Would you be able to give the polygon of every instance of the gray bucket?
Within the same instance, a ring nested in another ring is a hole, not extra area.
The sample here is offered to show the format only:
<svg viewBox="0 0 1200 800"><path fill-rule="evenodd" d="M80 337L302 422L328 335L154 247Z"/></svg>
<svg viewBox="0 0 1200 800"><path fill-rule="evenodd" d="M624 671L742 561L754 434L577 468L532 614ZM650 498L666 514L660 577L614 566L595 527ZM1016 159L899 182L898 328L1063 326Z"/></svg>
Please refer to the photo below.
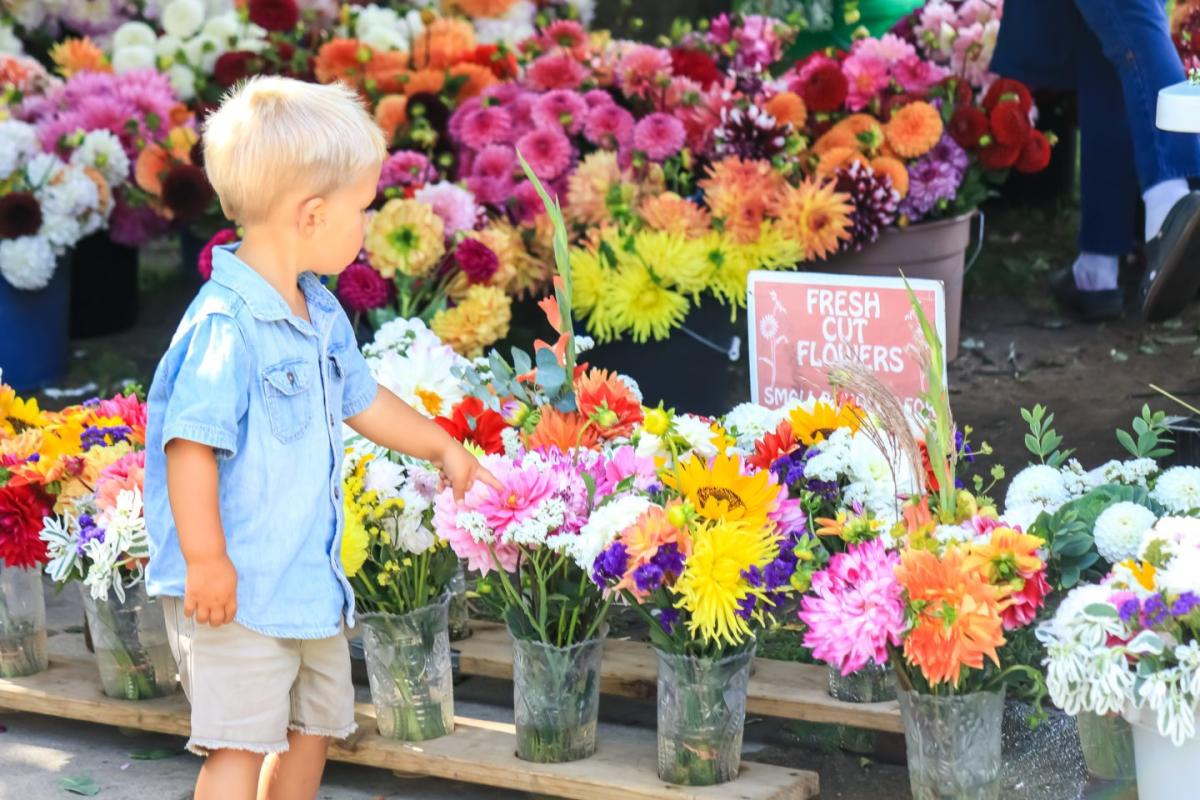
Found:
<svg viewBox="0 0 1200 800"><path fill-rule="evenodd" d="M947 358L953 360L958 352L964 274L970 268L966 256L971 241L971 221L977 214L980 221L979 242L971 259L972 264L978 256L983 240L983 214L973 211L957 217L900 228L888 228L875 243L858 252L845 253L811 267L817 271L841 274L897 277L902 274L908 278L940 280L945 288L947 347Z"/></svg>

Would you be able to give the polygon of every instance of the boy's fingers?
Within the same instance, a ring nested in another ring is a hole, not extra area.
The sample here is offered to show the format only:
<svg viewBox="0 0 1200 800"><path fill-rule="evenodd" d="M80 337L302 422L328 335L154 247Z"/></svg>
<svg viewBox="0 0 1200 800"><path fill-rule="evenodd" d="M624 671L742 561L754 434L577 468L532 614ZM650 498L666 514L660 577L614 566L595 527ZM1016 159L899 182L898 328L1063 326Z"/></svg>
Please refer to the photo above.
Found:
<svg viewBox="0 0 1200 800"><path fill-rule="evenodd" d="M184 603L184 615L189 618L193 617L197 607L194 598L187 596Z"/></svg>
<svg viewBox="0 0 1200 800"><path fill-rule="evenodd" d="M480 466L475 476L476 479L497 490L502 491L504 487L494 475L484 467Z"/></svg>
<svg viewBox="0 0 1200 800"><path fill-rule="evenodd" d="M225 618L227 622L231 623L235 620L237 609L236 602L228 604L225 608Z"/></svg>
<svg viewBox="0 0 1200 800"><path fill-rule="evenodd" d="M197 624L207 624L210 619L210 610L208 606L201 606L197 605L195 608L194 619Z"/></svg>

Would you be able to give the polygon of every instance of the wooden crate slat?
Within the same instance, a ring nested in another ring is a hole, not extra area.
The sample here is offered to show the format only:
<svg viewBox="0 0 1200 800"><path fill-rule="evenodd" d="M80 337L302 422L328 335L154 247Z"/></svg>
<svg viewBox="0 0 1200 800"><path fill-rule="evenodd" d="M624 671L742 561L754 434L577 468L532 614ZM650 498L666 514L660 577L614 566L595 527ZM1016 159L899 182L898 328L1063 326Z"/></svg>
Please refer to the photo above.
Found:
<svg viewBox="0 0 1200 800"><path fill-rule="evenodd" d="M859 704L839 701L829 697L827 672L825 666L800 664L760 658L755 661L755 670L750 683L747 709L748 713L814 722L843 724L873 730L902 733L903 727L897 702ZM650 700L656 696L656 658L650 646L639 642L610 640L605 643L600 690L606 694ZM512 650L510 636L501 624L472 621L472 637L451 644L460 654L459 666L463 674L511 680L512 674Z"/></svg>
<svg viewBox="0 0 1200 800"><path fill-rule="evenodd" d="M743 761L739 780L719 787L689 788L666 785L655 776L655 741L653 732L605 725L596 754L585 761L545 766L517 760L513 725L457 716L453 735L424 743L403 743L381 738L375 731L374 713L369 704L358 704L359 731L349 742L331 747L332 760L573 799L618 798L636 800L718 800L810 800L818 795L818 776L814 773ZM186 736L189 728L189 708L182 693L150 701L132 702L108 698L100 690L94 662L85 659L53 657L49 671L26 678L0 681L0 707L52 716L161 733Z"/></svg>

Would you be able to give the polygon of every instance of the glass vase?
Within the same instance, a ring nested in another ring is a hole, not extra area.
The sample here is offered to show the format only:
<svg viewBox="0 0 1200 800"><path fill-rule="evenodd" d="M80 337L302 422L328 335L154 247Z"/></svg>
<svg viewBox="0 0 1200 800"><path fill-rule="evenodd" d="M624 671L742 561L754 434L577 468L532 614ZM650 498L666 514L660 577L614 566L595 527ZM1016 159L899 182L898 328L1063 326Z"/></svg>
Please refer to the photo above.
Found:
<svg viewBox="0 0 1200 800"><path fill-rule="evenodd" d="M119 599L111 589L104 599L96 600L85 585L80 586L104 693L111 697L132 700L142 700L165 696L175 691L177 669L168 641L161 603L146 594L144 582L125 590L125 599Z"/></svg>
<svg viewBox="0 0 1200 800"><path fill-rule="evenodd" d="M386 738L407 741L423 741L448 735L454 729L454 706L448 623L448 608L451 600L448 595L442 601L403 615L362 614L363 639L370 689L380 735Z"/></svg>
<svg viewBox="0 0 1200 800"><path fill-rule="evenodd" d="M1102 716L1083 711L1077 717L1079 736L1088 773L1095 778L1103 780L1130 780L1134 778L1136 770L1132 727L1123 717L1116 715Z"/></svg>
<svg viewBox="0 0 1200 800"><path fill-rule="evenodd" d="M0 678L13 678L31 675L45 670L48 665L45 604L40 570L5 566L0 560Z"/></svg>
<svg viewBox="0 0 1200 800"><path fill-rule="evenodd" d="M868 662L864 667L848 675L842 675L840 670L832 665L828 665L828 693L834 699L849 703L875 703L896 700L896 691L889 667ZM877 748L878 737L874 731L837 724L836 729L840 747L849 752L862 754L873 753Z"/></svg>
<svg viewBox="0 0 1200 800"><path fill-rule="evenodd" d="M1002 742L1001 734L1004 705L1004 691L972 693L954 696L936 696L901 690L898 697L904 723L910 784L913 800L998 800L1001 782L1000 777Z"/></svg>
<svg viewBox="0 0 1200 800"><path fill-rule="evenodd" d="M600 670L604 635L603 631L599 637L568 647L560 647L514 637L514 705L518 758L539 763L562 763L587 758L595 752L599 699Z"/></svg>
<svg viewBox="0 0 1200 800"><path fill-rule="evenodd" d="M658 652L657 693L657 773L663 781L677 785L704 786L728 782L737 777L741 756L748 686L755 647L747 652L717 660Z"/></svg>
<svg viewBox="0 0 1200 800"><path fill-rule="evenodd" d="M460 561L456 572L450 581L449 588L451 595L448 612L450 641L459 641L470 637L471 631L469 616L469 606L466 574L463 566Z"/></svg>

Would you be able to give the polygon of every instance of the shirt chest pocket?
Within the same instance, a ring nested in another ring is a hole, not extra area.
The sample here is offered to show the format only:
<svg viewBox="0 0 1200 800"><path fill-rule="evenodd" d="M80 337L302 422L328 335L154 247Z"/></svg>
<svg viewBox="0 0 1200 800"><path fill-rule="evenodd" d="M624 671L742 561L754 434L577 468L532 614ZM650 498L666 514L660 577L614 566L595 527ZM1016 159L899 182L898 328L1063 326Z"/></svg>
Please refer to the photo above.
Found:
<svg viewBox="0 0 1200 800"><path fill-rule="evenodd" d="M290 359L268 367L262 372L267 411L272 432L281 442L292 442L304 436L312 417L312 369L303 359Z"/></svg>

